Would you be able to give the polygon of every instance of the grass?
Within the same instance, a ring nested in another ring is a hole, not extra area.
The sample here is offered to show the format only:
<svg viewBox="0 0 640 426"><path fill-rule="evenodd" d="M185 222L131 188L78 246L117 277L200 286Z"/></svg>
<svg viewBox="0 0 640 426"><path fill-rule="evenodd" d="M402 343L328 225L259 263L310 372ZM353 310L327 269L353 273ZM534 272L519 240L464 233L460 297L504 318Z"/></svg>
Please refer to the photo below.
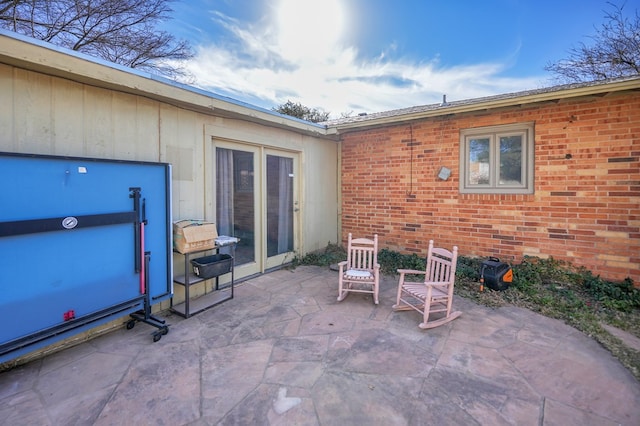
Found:
<svg viewBox="0 0 640 426"><path fill-rule="evenodd" d="M619 282L608 281L594 275L585 268L576 268L572 264L556 260L525 257L521 263L512 265L514 277L513 283L505 291L481 290L479 283L481 266L484 259L459 256L456 277L455 293L483 305L496 308L501 306L512 305L528 309L546 316L561 320L593 338L614 355L636 378L640 381L640 352L625 345L623 341L609 333L602 325L607 324L628 332L640 338L640 289L635 287L630 279ZM383 248L378 255L382 274L395 275L397 269L425 269L425 259L416 255L404 255ZM305 265L329 266L347 258L343 246L329 244L324 250L294 259L292 266Z"/></svg>

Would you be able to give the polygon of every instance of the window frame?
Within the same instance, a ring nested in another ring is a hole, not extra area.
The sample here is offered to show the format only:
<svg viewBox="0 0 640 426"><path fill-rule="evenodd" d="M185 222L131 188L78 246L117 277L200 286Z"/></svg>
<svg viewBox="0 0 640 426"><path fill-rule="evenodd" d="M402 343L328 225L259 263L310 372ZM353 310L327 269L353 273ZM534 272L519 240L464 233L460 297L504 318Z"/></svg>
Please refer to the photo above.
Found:
<svg viewBox="0 0 640 426"><path fill-rule="evenodd" d="M460 131L460 158L459 162L460 170L459 189L460 193L483 194L534 194L534 122L527 122L504 125L499 125L464 129ZM517 136L522 136L522 147L521 154L522 158L521 177L521 184L500 184L499 180L500 174L500 152L499 148L500 142L500 137ZM470 184L470 141L475 139L489 139L489 184Z"/></svg>

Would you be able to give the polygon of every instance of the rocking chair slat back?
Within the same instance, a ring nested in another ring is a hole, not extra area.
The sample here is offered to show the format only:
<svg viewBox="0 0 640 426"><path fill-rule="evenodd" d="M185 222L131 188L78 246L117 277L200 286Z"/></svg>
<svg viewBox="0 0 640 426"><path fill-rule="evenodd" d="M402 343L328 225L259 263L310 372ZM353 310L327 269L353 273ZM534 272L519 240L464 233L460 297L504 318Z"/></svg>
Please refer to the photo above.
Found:
<svg viewBox="0 0 640 426"><path fill-rule="evenodd" d="M398 273L400 274L396 302L393 306L393 310L415 310L421 313L423 317L419 327L425 329L436 327L447 323L457 318L462 314L458 311L452 312L452 307L458 251L457 245L453 247L453 252L443 248L437 248L433 246L433 239L429 243L426 268L424 271L404 269L399 269ZM420 282L411 281L411 276L419 276L424 274L424 281ZM429 318L431 314L440 314L441 318L435 319Z"/></svg>
<svg viewBox="0 0 640 426"><path fill-rule="evenodd" d="M342 301L350 292L367 293L373 294L374 303L378 305L379 279L379 271L380 267L377 261L378 241L378 236L374 235L373 239L363 238L352 238L352 234L348 233L347 260L339 263L339 290L338 301Z"/></svg>

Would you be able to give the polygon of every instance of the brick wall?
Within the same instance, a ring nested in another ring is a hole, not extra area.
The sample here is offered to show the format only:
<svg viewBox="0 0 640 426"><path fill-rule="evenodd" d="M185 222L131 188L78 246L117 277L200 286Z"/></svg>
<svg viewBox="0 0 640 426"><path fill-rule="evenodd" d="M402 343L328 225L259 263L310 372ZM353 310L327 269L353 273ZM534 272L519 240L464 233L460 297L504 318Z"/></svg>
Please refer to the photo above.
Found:
<svg viewBox="0 0 640 426"><path fill-rule="evenodd" d="M630 276L638 287L640 280L640 92L590 97L435 118L370 130L342 134L342 237L344 243L348 232L363 236L379 235L380 247L406 253L424 254L430 238L444 247L458 245L463 256L496 256L505 261L520 262L525 255L566 260L609 279L620 280ZM459 163L460 129L535 121L535 193L530 195L459 194ZM444 182L436 177L442 165L452 170L451 177Z"/></svg>

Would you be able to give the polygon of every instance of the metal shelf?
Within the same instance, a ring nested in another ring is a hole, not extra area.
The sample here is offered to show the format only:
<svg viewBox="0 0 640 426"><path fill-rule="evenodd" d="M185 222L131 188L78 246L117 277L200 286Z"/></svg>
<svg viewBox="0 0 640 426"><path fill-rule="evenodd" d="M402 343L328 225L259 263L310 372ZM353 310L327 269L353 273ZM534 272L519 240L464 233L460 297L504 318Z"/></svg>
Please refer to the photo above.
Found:
<svg viewBox="0 0 640 426"><path fill-rule="evenodd" d="M177 305L173 305L171 310L175 313L183 317L187 318L190 316L197 314L233 298L230 287L223 289L211 292L190 300L188 309L186 301Z"/></svg>
<svg viewBox="0 0 640 426"><path fill-rule="evenodd" d="M184 254L174 251L184 257L184 273L173 277L174 283L184 286L184 294L185 298L184 302L174 305L172 297L170 304L170 310L175 313L185 318L187 318L233 298L234 294L234 266L235 244L221 246L216 246L212 249L206 249ZM191 300L190 295L190 287L195 284L207 280L192 273L190 261L191 256L213 250L218 254L220 247L232 246L232 257L231 270L226 273L231 273L231 283L223 288L219 286L219 275L208 279L215 279L215 290L211 292Z"/></svg>
<svg viewBox="0 0 640 426"><path fill-rule="evenodd" d="M184 286L188 285L192 285L196 284L205 280L204 278L199 277L196 275L192 273L187 273L189 274L184 274L178 275L173 278L174 282Z"/></svg>

